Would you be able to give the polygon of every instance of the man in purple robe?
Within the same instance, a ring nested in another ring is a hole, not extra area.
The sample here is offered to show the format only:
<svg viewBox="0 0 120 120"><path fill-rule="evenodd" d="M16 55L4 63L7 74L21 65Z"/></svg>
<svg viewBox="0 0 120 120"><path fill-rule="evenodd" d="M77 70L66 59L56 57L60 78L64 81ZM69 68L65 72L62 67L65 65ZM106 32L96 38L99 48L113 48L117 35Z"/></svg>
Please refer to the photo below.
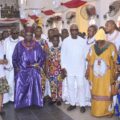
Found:
<svg viewBox="0 0 120 120"><path fill-rule="evenodd" d="M19 42L16 46L12 57L14 69L15 69L15 108L19 108L28 107L32 105L36 105L42 107L43 105L42 90L41 85L41 81L40 70L42 67L44 63L45 59L45 54L42 49L40 45L35 41L33 39L33 34L32 30L27 28L26 31L25 36L25 40Z"/></svg>

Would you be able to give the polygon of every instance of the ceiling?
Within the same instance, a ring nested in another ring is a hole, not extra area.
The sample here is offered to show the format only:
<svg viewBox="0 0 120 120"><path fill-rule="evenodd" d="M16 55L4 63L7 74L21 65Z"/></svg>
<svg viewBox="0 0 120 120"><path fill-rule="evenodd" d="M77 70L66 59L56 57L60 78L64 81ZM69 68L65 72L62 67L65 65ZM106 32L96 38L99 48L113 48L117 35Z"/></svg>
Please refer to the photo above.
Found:
<svg viewBox="0 0 120 120"><path fill-rule="evenodd" d="M31 0L25 0L28 1L27 4L28 2L27 7L31 7L43 9L57 9L62 6L60 4L61 2L64 3L72 0L33 0L35 1L31 3ZM96 1L94 0L82 0L85 1Z"/></svg>
<svg viewBox="0 0 120 120"><path fill-rule="evenodd" d="M51 9L58 13L62 13L67 11L68 9L65 7L60 5L62 4L60 3L64 3L72 0L34 0L34 2L30 2L33 0L23 0L26 1L26 4L24 4L24 8L27 10L25 11L29 11L31 8L30 14L32 10L32 14L36 14L37 11L39 13L37 14L44 15L39 12L42 10L47 10ZM86 1L96 1L94 0L83 0Z"/></svg>

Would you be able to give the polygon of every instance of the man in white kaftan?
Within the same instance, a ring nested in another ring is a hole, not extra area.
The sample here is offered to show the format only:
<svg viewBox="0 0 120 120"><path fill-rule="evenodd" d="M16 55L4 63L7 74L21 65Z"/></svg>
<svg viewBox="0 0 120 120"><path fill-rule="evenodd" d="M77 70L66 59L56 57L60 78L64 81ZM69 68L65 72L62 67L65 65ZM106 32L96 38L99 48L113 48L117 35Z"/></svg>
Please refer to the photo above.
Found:
<svg viewBox="0 0 120 120"><path fill-rule="evenodd" d="M112 43L116 46L117 52L120 51L120 33L117 29L117 27L115 21L111 20L108 20L105 25L105 29L107 34L107 40ZM116 95L114 96L113 97L113 102L114 106L115 106L117 99L117 95ZM120 77L118 77L117 80L120 81Z"/></svg>
<svg viewBox="0 0 120 120"><path fill-rule="evenodd" d="M86 63L85 54L85 50L86 44L84 39L78 36L78 29L77 25L73 24L70 28L71 36L68 37L63 41L61 51L61 62L62 70L63 68L66 72L67 74L66 81L67 79L68 93L68 101L70 105L67 110L69 111L75 109L76 107L76 105L78 105L80 106L80 110L82 113L85 112L85 69L85 61Z"/></svg>
<svg viewBox="0 0 120 120"><path fill-rule="evenodd" d="M116 28L116 23L112 20L108 20L110 21L107 21L105 25L105 29L107 33L107 40L111 42L116 46L117 50L117 52L120 48L120 32L116 29L117 27Z"/></svg>
<svg viewBox="0 0 120 120"><path fill-rule="evenodd" d="M87 31L88 33L88 35L86 39L86 58L88 53L89 53L91 46L95 44L95 40L94 35L96 34L97 30L97 26L96 25L93 25L89 26ZM89 82L85 77L86 81L85 79L85 87L86 85L85 89L86 87L85 92L86 90L85 95L86 95L85 98L85 102L86 106L91 106L91 98L90 87ZM87 65L88 63L86 60L86 68L87 70Z"/></svg>
<svg viewBox="0 0 120 120"><path fill-rule="evenodd" d="M10 88L9 89L9 93L4 94L3 104L4 103L8 103L6 102L12 101L13 103L14 99L14 70L12 62L12 56L14 49L16 45L19 41L23 40L23 38L18 36L19 34L18 30L14 28L14 29L11 30L11 35L9 37L5 39L4 44L4 50L6 58L8 61L8 63L5 67L5 72L8 83Z"/></svg>

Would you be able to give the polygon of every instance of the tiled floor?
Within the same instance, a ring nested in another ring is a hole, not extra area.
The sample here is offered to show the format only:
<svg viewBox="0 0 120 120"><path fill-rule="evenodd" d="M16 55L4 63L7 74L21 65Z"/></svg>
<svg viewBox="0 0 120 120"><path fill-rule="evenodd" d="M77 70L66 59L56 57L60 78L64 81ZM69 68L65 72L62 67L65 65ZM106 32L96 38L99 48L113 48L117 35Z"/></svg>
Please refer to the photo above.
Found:
<svg viewBox="0 0 120 120"><path fill-rule="evenodd" d="M11 103L10 103L6 105L5 106L6 115L3 118L3 120L72 120L72 118L71 118L63 112L61 111L63 110L61 110L55 106L46 105L42 108L34 107L21 109L19 110L14 110L13 104Z"/></svg>
<svg viewBox="0 0 120 120"><path fill-rule="evenodd" d="M79 107L78 107L74 110L69 112L66 110L68 106L69 105L62 104L62 106L58 107L54 106L56 105L51 106L49 105L45 105L44 108L40 108L36 107L26 108L18 110L14 110L13 104L12 103L8 103L10 104L5 105L6 116L4 116L3 120L116 120L116 118L115 117L109 118L105 117L101 118L96 118L91 116L90 113L90 108L87 108L87 111L84 113L80 113ZM0 119L1 120L1 117Z"/></svg>
<svg viewBox="0 0 120 120"><path fill-rule="evenodd" d="M62 111L68 115L74 120L116 120L115 116L111 117L113 118L103 117L97 118L90 115L90 108L86 108L86 112L84 113L80 113L80 110L78 106L75 110L67 112L69 111L65 110L67 109L68 105L62 104L63 105L59 107Z"/></svg>

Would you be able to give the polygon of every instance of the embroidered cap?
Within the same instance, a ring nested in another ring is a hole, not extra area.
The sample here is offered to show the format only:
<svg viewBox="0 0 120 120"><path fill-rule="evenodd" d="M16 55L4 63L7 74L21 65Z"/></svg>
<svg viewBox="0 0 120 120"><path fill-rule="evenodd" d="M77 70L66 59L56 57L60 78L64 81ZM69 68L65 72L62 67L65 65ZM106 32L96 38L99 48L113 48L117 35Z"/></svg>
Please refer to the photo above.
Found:
<svg viewBox="0 0 120 120"><path fill-rule="evenodd" d="M104 30L103 29L99 29L95 35L95 40L97 41L102 40L106 40L106 35Z"/></svg>

